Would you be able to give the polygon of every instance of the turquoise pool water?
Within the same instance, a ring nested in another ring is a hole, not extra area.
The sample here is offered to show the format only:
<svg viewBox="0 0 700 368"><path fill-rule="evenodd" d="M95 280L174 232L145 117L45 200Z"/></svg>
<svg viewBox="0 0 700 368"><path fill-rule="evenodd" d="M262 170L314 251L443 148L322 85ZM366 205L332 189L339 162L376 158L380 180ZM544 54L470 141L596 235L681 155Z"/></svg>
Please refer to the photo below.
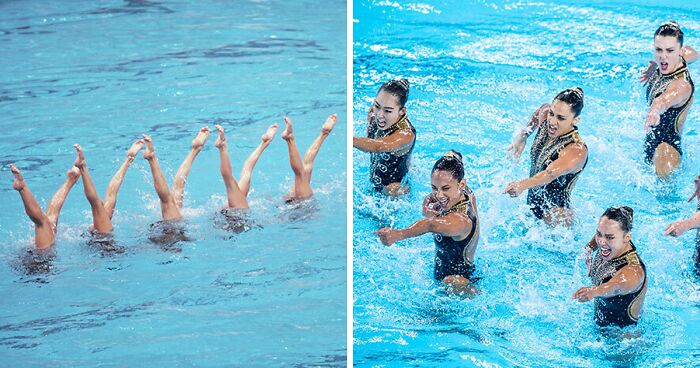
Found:
<svg viewBox="0 0 700 368"><path fill-rule="evenodd" d="M0 366L266 366L345 366L346 354L346 119L346 2L329 1L321 12L312 1L291 2L271 0L224 2L79 1L63 2L0 2L0 124L1 128L0 249ZM114 233L119 252L104 252L88 245L84 234L91 221L90 209L79 182L70 194L61 213L55 250L48 272L29 274L22 264L27 258L25 249L32 247L33 228L13 187L7 164L16 163L39 202L44 206L63 180L74 159L73 143L81 143L100 196L123 158L128 147L143 132L151 135L169 184L200 126L220 124L226 128L235 175L270 123L283 124L282 116L291 116L302 155L331 112L341 117L335 130L325 142L316 161L312 184L315 191L315 210L306 212L287 207L281 199L292 183L285 142L277 136L256 166L249 199L256 227L237 235L214 226L226 198L213 134L192 167L184 199L185 230L190 239L165 250L149 241L148 225L161 219L160 209L147 163L139 156L127 174L118 199Z"/></svg>
<svg viewBox="0 0 700 368"><path fill-rule="evenodd" d="M368 185L369 155L354 150L354 202L354 359L356 366L605 367L694 366L700 359L700 281L693 274L694 231L676 239L661 236L666 223L692 215L696 205L684 202L692 193L692 181L700 166L699 110L693 106L684 128L683 145L685 152L680 172L667 183L660 183L642 160L646 104L637 77L650 59L653 33L660 23L673 18L685 29L687 45L697 46L700 29L700 8L696 5L670 6L665 2L596 1L574 2L468 1L436 2L360 1L354 2L354 135L364 134L366 111L383 81L406 76L412 85L407 109L418 132L409 179L412 184L412 194L396 200L374 197ZM551 100L559 90L579 85L587 95L579 129L589 148L589 162L575 188L572 200L579 222L570 230L549 228L530 217L524 196L513 199L501 193L508 182L529 176L528 150L517 164L506 159L506 149L516 128L524 125L538 105ZM464 153L468 183L475 192L481 220L481 235L476 257L482 295L467 300L446 296L432 278L434 243L428 235L385 248L371 231L384 226L404 227L420 218L421 199L430 191L429 176L434 161L451 148ZM649 287L639 328L641 337L622 341L600 335L594 324L592 303L579 303L570 299L574 291L589 284L581 248L594 234L597 219L608 206L625 204L635 208L633 238L648 269Z"/></svg>

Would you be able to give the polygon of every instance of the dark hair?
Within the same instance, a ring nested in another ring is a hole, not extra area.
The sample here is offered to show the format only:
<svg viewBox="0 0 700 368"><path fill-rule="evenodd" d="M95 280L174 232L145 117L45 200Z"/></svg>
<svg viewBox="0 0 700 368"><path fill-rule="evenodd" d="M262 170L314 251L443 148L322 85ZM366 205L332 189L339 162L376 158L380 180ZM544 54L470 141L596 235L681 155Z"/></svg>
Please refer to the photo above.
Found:
<svg viewBox="0 0 700 368"><path fill-rule="evenodd" d="M449 150L444 156L437 160L433 167L432 172L433 173L438 170L449 171L452 175L457 181L461 181L465 175L462 157L461 153L453 150Z"/></svg>
<svg viewBox="0 0 700 368"><path fill-rule="evenodd" d="M604 212L602 216L604 216L611 220L618 222L619 226L624 232L628 232L632 229L633 221L633 209L627 206L614 206L609 208Z"/></svg>
<svg viewBox="0 0 700 368"><path fill-rule="evenodd" d="M655 32L654 36L671 36L676 37L682 48L683 44L683 40L684 34L680 27L678 23L672 20L661 25Z"/></svg>
<svg viewBox="0 0 700 368"><path fill-rule="evenodd" d="M583 90L579 87L573 87L560 92L555 96L554 100L559 100L568 104L574 113L574 117L577 117L581 112L584 105L584 95Z"/></svg>
<svg viewBox="0 0 700 368"><path fill-rule="evenodd" d="M409 91L409 83L407 79L403 78L398 80L393 80L384 83L381 87L379 91L383 90L397 97L399 101L401 109L403 108L407 102Z"/></svg>

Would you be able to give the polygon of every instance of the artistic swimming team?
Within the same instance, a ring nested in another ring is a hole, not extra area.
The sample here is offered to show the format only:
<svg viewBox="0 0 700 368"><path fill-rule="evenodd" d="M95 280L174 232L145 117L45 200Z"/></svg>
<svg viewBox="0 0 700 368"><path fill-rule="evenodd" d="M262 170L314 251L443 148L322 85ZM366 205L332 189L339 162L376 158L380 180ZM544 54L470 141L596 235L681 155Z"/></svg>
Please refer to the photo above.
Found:
<svg viewBox="0 0 700 368"><path fill-rule="evenodd" d="M573 218L570 199L576 181L588 163L588 148L578 132L584 101L584 91L576 86L559 92L550 103L542 105L535 111L526 127L517 134L508 149L510 158L518 159L524 149L529 135L535 134L530 153L530 177L507 184L503 193L515 198L527 189L527 203L536 217L551 225L571 226ZM435 163L431 175L431 191L423 202L423 218L404 229L381 228L374 232L385 245L431 232L435 243L434 278L452 291L468 295L478 292L474 284L474 260L479 234L479 223L475 196L466 183L462 155L452 149ZM594 300L594 319L597 325L625 327L636 324L640 317L647 288L647 270L632 241L633 210L625 206L613 206L603 212L592 240L585 245L586 261L592 286L579 288L572 296L581 303ZM683 44L683 33L677 22L669 21L658 28L654 35L654 59L640 77L640 82L646 84L646 95L649 108L645 121L645 163L652 164L658 177L667 177L679 166L682 154L681 144L682 128L693 101L694 87L687 65L698 59L698 52ZM409 121L405 105L409 94L409 81L402 79L383 83L368 114L367 137L354 137L352 146L371 154L370 183L378 193L397 196L408 192L407 174L417 131ZM698 197L698 211L691 217L668 225L664 234L676 237L691 229L700 228L700 175L697 175L693 197ZM700 229L697 234L695 256L696 270L700 276Z"/></svg>
<svg viewBox="0 0 700 368"><path fill-rule="evenodd" d="M35 248L40 249L49 249L54 244L60 211L71 189L78 180L82 178L85 195L91 207L93 223L89 230L92 237L101 237L108 236L113 232L112 220L118 192L128 169L138 153L145 146L143 157L148 161L153 177L153 183L160 202L162 220L154 224L162 234L148 237L156 242L170 242L185 239L181 225L184 188L191 168L195 159L201 151L211 132L207 126L201 128L191 143L191 148L174 176L173 184L170 189L156 157L154 143L150 136L143 134L143 138L135 141L127 152L126 159L115 174L108 186L104 201L98 196L87 165L84 152L80 145L75 144L76 158L63 184L54 195L43 212L26 183L21 172L13 163L9 166L14 177L13 188L19 192L26 213L35 225ZM261 138L261 142L244 163L238 182L233 178L227 147L227 142L223 127L216 125L219 136L214 145L219 149L221 165L220 170L225 185L227 197L227 206L221 211L232 224L231 229L240 229L245 213L228 213L227 210L243 210L248 208L247 197L249 191L253 168L261 155L271 142L278 129L277 124L272 124ZM286 202L296 202L308 199L314 194L311 188L311 174L314 162L323 142L333 129L338 117L334 114L329 116L323 125L320 134L307 150L302 161L296 143L291 120L285 116L285 128L281 135L287 143L290 165L294 174L294 181L289 193L283 197Z"/></svg>

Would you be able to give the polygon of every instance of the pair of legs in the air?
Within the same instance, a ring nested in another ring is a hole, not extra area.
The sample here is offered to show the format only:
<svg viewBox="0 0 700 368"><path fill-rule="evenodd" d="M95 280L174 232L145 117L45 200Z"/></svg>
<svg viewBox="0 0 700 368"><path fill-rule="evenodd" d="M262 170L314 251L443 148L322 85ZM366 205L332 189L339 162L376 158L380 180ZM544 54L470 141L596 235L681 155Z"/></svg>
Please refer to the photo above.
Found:
<svg viewBox="0 0 700 368"><path fill-rule="evenodd" d="M78 168L82 179L85 195L91 207L93 218L93 223L92 230L97 233L104 234L111 233L113 227L111 222L116 204L117 196L119 190L123 182L127 170L144 144L144 141L139 139L132 144L127 153L125 160L115 174L109 184L103 201L98 195L91 177L81 146L77 144L73 145L78 154L73 165Z"/></svg>
<svg viewBox="0 0 700 368"><path fill-rule="evenodd" d="M127 152L127 157L112 179L108 187L104 203L98 196L87 166L81 147L76 144L77 156L73 167L67 173L66 181L53 196L44 213L38 203L27 186L19 169L14 165L9 166L15 178L12 187L20 193L27 215L35 224L35 243L37 248L42 249L50 247L54 243L58 217L63 204L68 194L78 178L82 177L85 194L91 206L93 217L93 230L99 233L109 233L112 229L111 219L113 214L118 192L128 168L144 142L138 139Z"/></svg>
<svg viewBox="0 0 700 368"><path fill-rule="evenodd" d="M294 175L294 182L290 191L285 197L285 201L301 200L309 198L313 194L310 183L314 160L320 149L323 142L331 132L337 122L337 118L336 114L332 114L327 119L323 125L320 134L308 148L302 161L298 150L293 132L291 121L288 117L284 118L286 126L281 136L287 143L288 147L290 165Z"/></svg>
<svg viewBox="0 0 700 368"><path fill-rule="evenodd" d="M190 151L181 164L174 178L172 188L168 189L168 184L162 171L155 153L154 145L151 138L147 135L143 133L143 137L146 147L143 156L148 162L152 172L155 189L160 201L163 220L177 220L182 218L180 210L182 208L184 191L186 181L194 160L201 151L210 133L209 127L202 127L192 142Z"/></svg>
<svg viewBox="0 0 700 368"><path fill-rule="evenodd" d="M238 181L233 177L230 158L228 153L225 134L223 128L217 125L216 127L219 132L219 137L214 145L219 148L221 164L221 172L227 193L228 206L232 208L248 208L247 197L249 190L252 171L260 156L271 142L278 129L278 125L274 124L268 128L266 133L262 135L260 144L250 155L244 164ZM310 183L314 159L318 153L323 142L330 133L335 125L338 117L334 114L329 116L323 126L320 134L307 150L303 161L301 160L293 132L291 119L285 117L285 129L280 136L288 143L288 148L290 165L295 176L293 186L290 192L285 196L285 200L306 199L313 195Z"/></svg>
<svg viewBox="0 0 700 368"><path fill-rule="evenodd" d="M55 239L56 229L61 208L71 189L80 176L80 172L76 167L72 167L67 173L65 181L53 196L46 208L44 213L35 198L26 184L20 171L13 163L9 166L13 175L14 175L13 188L19 192L24 205L25 211L28 216L35 225L35 246L39 249L44 249L48 248L53 244Z"/></svg>

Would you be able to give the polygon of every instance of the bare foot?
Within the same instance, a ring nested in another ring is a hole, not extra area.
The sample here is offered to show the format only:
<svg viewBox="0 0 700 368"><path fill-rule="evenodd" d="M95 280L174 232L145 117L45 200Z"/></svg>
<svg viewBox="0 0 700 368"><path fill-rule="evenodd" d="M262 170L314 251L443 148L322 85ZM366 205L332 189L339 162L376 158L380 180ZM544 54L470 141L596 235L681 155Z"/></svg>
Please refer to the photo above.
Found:
<svg viewBox="0 0 700 368"><path fill-rule="evenodd" d="M72 167L72 168L67 171L66 175L68 179L72 182L74 182L78 180L78 179L81 175L79 168L75 166Z"/></svg>
<svg viewBox="0 0 700 368"><path fill-rule="evenodd" d="M219 134L218 138L215 142L215 147L220 148L226 148L226 138L225 134L224 129L221 125L214 125L217 130Z"/></svg>
<svg viewBox="0 0 700 368"><path fill-rule="evenodd" d="M78 168L82 168L85 164L85 160L81 146L78 144L74 144L73 146L76 150L77 155L75 160L74 162L74 166Z"/></svg>
<svg viewBox="0 0 700 368"><path fill-rule="evenodd" d="M335 114L331 114L327 119L325 123L323 124L322 129L322 133L328 135L332 130L336 124L337 122L337 115Z"/></svg>
<svg viewBox="0 0 700 368"><path fill-rule="evenodd" d="M289 140L294 139L292 124L291 119L285 116L284 120L286 125L284 130L281 134L281 138L288 141Z"/></svg>
<svg viewBox="0 0 700 368"><path fill-rule="evenodd" d="M278 129L278 125L277 124L273 124L268 127L268 128L266 132L261 137L262 142L266 143L271 141L274 137Z"/></svg>
<svg viewBox="0 0 700 368"><path fill-rule="evenodd" d="M131 146L128 150L126 155L128 159L133 160L144 145L144 140L142 139L137 139Z"/></svg>
<svg viewBox="0 0 700 368"><path fill-rule="evenodd" d="M20 171L14 164L10 164L10 169L12 173L15 178L13 182L13 189L20 191L24 189L25 185L25 183L22 175Z"/></svg>
<svg viewBox="0 0 700 368"><path fill-rule="evenodd" d="M143 134L142 133L144 143L146 147L144 151L143 156L145 159L150 161L151 159L155 158L155 154L154 147L152 140L149 135Z"/></svg>
<svg viewBox="0 0 700 368"><path fill-rule="evenodd" d="M195 149L201 149L206 141L210 133L208 126L206 126L201 128L199 132L195 138L192 142L192 148Z"/></svg>

